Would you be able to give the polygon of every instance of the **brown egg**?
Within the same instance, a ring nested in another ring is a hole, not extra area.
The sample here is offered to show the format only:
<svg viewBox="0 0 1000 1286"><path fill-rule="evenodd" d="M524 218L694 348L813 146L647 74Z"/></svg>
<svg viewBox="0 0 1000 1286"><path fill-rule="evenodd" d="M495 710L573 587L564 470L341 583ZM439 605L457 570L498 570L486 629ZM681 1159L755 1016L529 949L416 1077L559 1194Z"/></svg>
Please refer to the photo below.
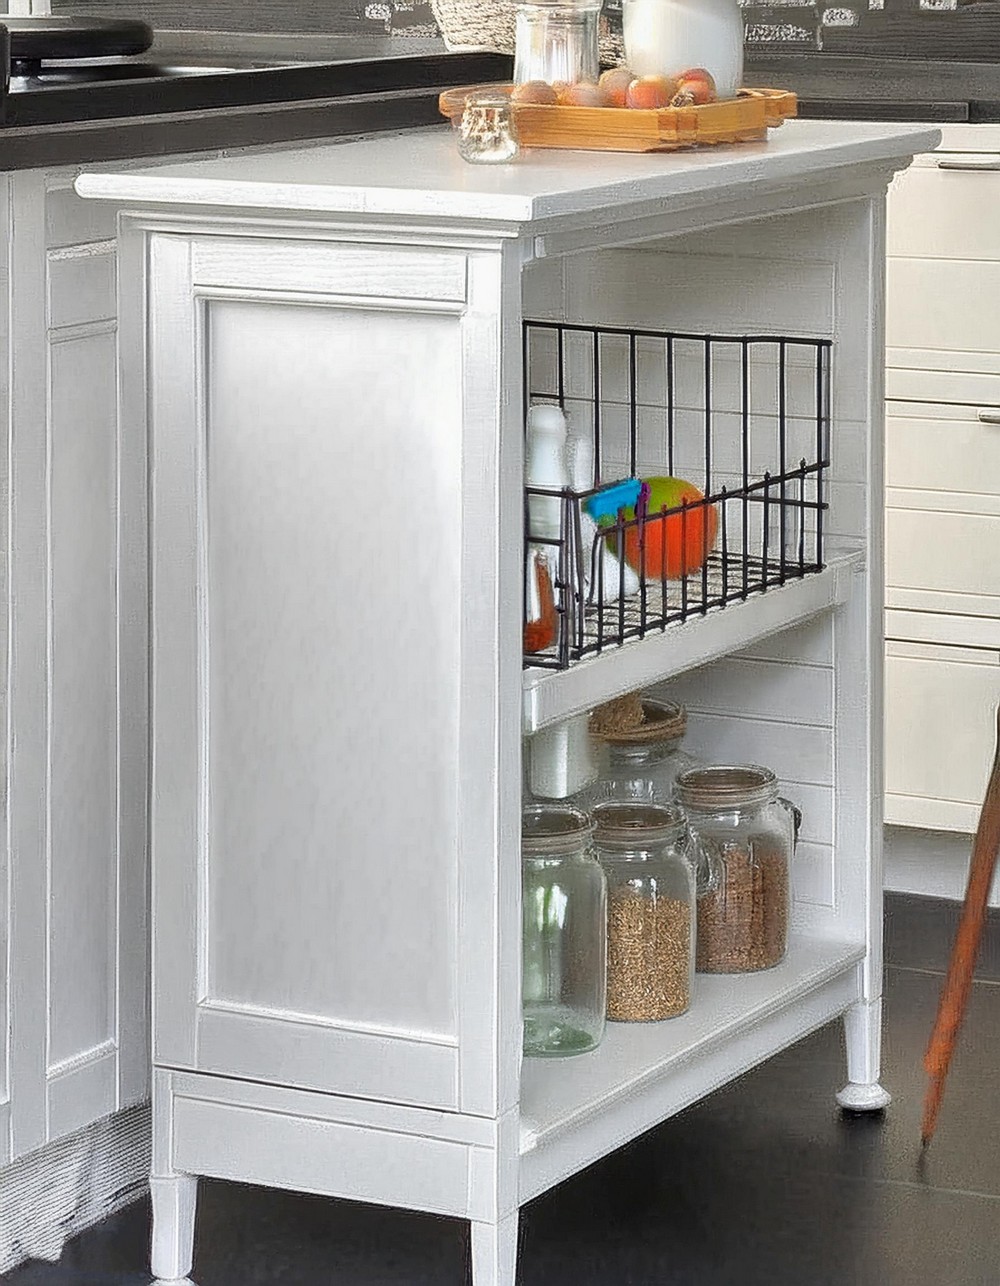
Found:
<svg viewBox="0 0 1000 1286"><path fill-rule="evenodd" d="M604 93L608 106L625 107L628 89L634 77L630 69L626 67L616 67L607 70L600 75L599 86Z"/></svg>
<svg viewBox="0 0 1000 1286"><path fill-rule="evenodd" d="M657 109L668 106L677 90L677 83L675 79L656 75L651 75L634 79L628 87L626 105L635 109Z"/></svg>
<svg viewBox="0 0 1000 1286"><path fill-rule="evenodd" d="M530 81L515 86L511 94L511 102L525 104L556 104L558 100L557 91L545 81Z"/></svg>
<svg viewBox="0 0 1000 1286"><path fill-rule="evenodd" d="M677 87L671 106L700 105L716 100L717 95L715 81L709 72L702 68L694 68L681 73L678 79Z"/></svg>
<svg viewBox="0 0 1000 1286"><path fill-rule="evenodd" d="M580 82L567 87L566 93L560 98L561 102L571 106L600 107L608 105L605 94L598 84L587 82Z"/></svg>

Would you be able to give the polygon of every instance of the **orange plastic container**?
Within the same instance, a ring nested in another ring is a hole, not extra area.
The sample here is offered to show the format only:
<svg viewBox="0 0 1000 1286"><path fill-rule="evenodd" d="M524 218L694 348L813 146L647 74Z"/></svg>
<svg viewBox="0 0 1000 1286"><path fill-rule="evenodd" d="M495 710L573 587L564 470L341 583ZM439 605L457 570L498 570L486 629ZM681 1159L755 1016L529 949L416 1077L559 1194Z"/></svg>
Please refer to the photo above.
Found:
<svg viewBox="0 0 1000 1286"><path fill-rule="evenodd" d="M737 98L698 106L646 110L625 108L522 104L512 107L521 145L527 147L644 152L667 151L699 146L759 141L766 138L768 129L776 127L797 114L797 98L793 92L773 89L742 89ZM513 84L461 86L441 93L438 109L456 125L460 119L467 94L486 91L510 94Z"/></svg>

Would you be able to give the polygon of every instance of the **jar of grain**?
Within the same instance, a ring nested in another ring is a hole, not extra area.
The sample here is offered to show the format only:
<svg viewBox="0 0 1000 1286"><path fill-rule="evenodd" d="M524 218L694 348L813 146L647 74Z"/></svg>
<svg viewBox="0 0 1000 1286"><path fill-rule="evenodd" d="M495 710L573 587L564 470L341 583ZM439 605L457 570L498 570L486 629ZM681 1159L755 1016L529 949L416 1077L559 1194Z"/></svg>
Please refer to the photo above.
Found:
<svg viewBox="0 0 1000 1286"><path fill-rule="evenodd" d="M606 879L591 847L593 824L585 813L569 805L526 805L522 818L522 979L523 1051L525 1056L567 1056L594 1050L604 1036L606 997Z"/></svg>
<svg viewBox="0 0 1000 1286"><path fill-rule="evenodd" d="M675 800L675 783L680 774L697 765L698 761L680 747L688 723L685 708L679 704L642 697L642 722L630 728L609 730L592 730L592 738L606 747L606 758L598 780L590 790L586 800L592 807L604 801L635 801L668 805Z"/></svg>
<svg viewBox="0 0 1000 1286"><path fill-rule="evenodd" d="M745 765L701 767L684 772L677 780L677 799L687 818L699 865L696 968L703 973L732 973L762 970L778 964L785 955L790 908L790 864L795 842L795 809L779 796L775 773L764 767Z"/></svg>
<svg viewBox="0 0 1000 1286"><path fill-rule="evenodd" d="M605 802L594 808L594 845L608 882L607 1017L614 1021L633 1022L659 1021L684 1013L690 1005L695 955L695 876L686 852L686 823L680 810L654 803Z"/></svg>

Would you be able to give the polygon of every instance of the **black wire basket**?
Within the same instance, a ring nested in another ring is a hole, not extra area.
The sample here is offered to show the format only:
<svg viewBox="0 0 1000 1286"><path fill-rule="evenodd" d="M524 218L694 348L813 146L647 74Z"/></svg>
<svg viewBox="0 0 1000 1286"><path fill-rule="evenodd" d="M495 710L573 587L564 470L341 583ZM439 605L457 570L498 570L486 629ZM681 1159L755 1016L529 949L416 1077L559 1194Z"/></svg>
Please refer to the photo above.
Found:
<svg viewBox="0 0 1000 1286"><path fill-rule="evenodd" d="M525 486L525 666L564 669L581 659L822 570L829 443L831 340L769 335L722 336L531 321L524 326L525 423L530 405L554 403L567 417L567 486Z"/></svg>

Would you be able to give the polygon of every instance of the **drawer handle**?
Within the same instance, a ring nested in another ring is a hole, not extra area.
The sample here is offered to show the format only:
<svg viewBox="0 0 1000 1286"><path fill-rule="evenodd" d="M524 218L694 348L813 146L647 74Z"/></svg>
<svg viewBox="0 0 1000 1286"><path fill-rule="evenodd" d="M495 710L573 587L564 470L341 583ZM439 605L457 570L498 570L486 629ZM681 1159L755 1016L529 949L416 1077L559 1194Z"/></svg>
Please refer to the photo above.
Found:
<svg viewBox="0 0 1000 1286"><path fill-rule="evenodd" d="M986 172L995 171L1000 171L1000 156L970 156L966 157L940 157L935 159L938 169L971 172L982 171Z"/></svg>
<svg viewBox="0 0 1000 1286"><path fill-rule="evenodd" d="M981 423L995 425L1000 425L1000 409L993 410L985 409L980 409L977 413L977 418Z"/></svg>

